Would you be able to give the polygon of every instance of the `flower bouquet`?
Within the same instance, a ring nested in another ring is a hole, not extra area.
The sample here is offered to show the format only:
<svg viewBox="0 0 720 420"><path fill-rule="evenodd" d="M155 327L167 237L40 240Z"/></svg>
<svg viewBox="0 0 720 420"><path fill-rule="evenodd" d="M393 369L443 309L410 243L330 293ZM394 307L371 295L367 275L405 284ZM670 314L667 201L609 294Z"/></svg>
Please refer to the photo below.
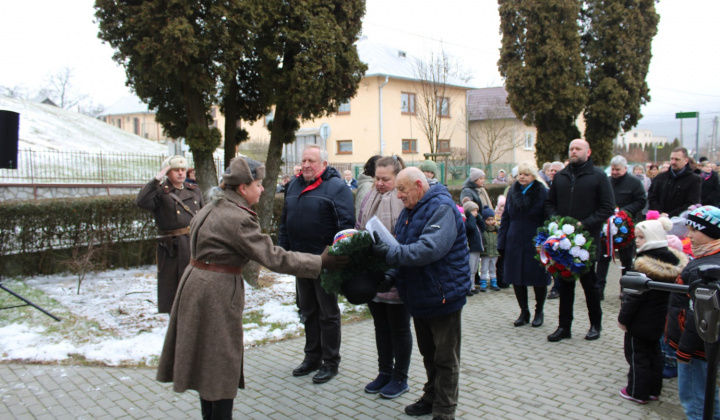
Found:
<svg viewBox="0 0 720 420"><path fill-rule="evenodd" d="M334 239L333 244L327 252L332 255L346 255L350 257L349 263L343 270L337 271L324 270L321 274L321 285L327 293L339 293L345 296L350 303L355 304L367 303L375 297L378 286L384 278L384 273L389 267L383 260L375 256L372 252L372 246L373 240L368 232L349 229L337 233Z"/></svg>
<svg viewBox="0 0 720 420"><path fill-rule="evenodd" d="M612 255L614 251L622 249L630 245L635 238L634 229L634 224L630 215L623 210L616 208L614 213L602 227L601 237L602 247L605 256Z"/></svg>
<svg viewBox="0 0 720 420"><path fill-rule="evenodd" d="M587 231L578 225L578 221L570 217L554 216L538 229L538 233L534 240L538 252L535 257L553 277L563 280L572 281L576 280L591 269L589 262L594 261L595 249L592 238Z"/></svg>

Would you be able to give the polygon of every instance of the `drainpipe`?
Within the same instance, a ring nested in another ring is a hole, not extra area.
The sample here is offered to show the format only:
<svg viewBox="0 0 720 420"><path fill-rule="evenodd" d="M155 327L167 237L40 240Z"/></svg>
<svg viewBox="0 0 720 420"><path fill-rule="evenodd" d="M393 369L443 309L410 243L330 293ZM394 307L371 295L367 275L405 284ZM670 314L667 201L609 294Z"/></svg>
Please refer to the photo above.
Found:
<svg viewBox="0 0 720 420"><path fill-rule="evenodd" d="M385 143L384 144L383 127L383 87L388 84L389 80L389 75L385 75L385 81L379 87L379 119L380 141L380 151L379 155L383 155Z"/></svg>
<svg viewBox="0 0 720 420"><path fill-rule="evenodd" d="M465 124L466 130L466 167L470 165L471 158L469 140L470 123L469 120L469 91L466 91L466 104L465 113L466 120Z"/></svg>

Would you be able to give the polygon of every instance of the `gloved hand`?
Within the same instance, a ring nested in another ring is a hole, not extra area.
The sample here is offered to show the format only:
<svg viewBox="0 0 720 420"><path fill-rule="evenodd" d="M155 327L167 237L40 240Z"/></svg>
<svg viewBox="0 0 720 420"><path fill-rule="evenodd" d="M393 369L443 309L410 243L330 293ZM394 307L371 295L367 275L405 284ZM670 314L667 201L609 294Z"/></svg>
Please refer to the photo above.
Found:
<svg viewBox="0 0 720 420"><path fill-rule="evenodd" d="M322 268L330 270L341 270L346 267L349 262L349 256L339 256L331 255L327 252L329 248L326 248L324 252L321 255L321 262Z"/></svg>
<svg viewBox="0 0 720 420"><path fill-rule="evenodd" d="M378 284L377 292L378 291L380 293L384 293L389 291L395 284L395 278L386 272Z"/></svg>
<svg viewBox="0 0 720 420"><path fill-rule="evenodd" d="M389 252L389 246L381 240L377 232L374 232L374 243L372 246L372 251L374 255L385 260L388 252Z"/></svg>

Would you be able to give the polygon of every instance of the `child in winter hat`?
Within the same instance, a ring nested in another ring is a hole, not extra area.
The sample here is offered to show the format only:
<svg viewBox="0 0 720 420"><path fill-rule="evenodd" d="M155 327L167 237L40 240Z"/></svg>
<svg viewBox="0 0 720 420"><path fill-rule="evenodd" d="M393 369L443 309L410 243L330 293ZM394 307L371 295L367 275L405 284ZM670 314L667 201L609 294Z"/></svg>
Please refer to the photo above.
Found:
<svg viewBox="0 0 720 420"><path fill-rule="evenodd" d="M628 385L620 390L620 397L640 404L644 404L659 397L662 387L663 364L657 362L663 358L658 343L664 331L669 296L668 292L652 290L642 294L625 294L618 318L618 326L625 332L624 345L626 357L629 363ZM655 220L647 220L637 224L635 230L638 253L634 263L633 270L644 274L654 281L673 283L689 260L679 251L669 249L666 233L672 227L672 223L666 216Z"/></svg>
<svg viewBox="0 0 720 420"><path fill-rule="evenodd" d="M497 284L497 272L496 268L499 255L497 248L497 240L498 230L496 222L494 210L486 206L482 209L481 214L485 227L482 233L484 249L480 254L481 259L480 278L480 291L485 292L489 282L491 290L496 291L500 290Z"/></svg>

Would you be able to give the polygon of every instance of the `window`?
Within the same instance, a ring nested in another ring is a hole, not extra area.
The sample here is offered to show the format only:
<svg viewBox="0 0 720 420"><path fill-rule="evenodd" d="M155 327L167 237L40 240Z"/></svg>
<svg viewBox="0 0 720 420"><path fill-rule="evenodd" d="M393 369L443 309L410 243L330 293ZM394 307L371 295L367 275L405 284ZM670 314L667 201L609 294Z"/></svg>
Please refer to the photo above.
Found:
<svg viewBox="0 0 720 420"><path fill-rule="evenodd" d="M121 119L117 119L116 121L117 125L118 128L122 128L122 121Z"/></svg>
<svg viewBox="0 0 720 420"><path fill-rule="evenodd" d="M532 150L534 147L534 137L533 133L529 132L525 132L525 141L524 146L525 150Z"/></svg>
<svg viewBox="0 0 720 420"><path fill-rule="evenodd" d="M139 118L133 118L133 122L134 130L133 130L135 135L140 135L140 123Z"/></svg>
<svg viewBox="0 0 720 420"><path fill-rule="evenodd" d="M449 152L450 150L450 140L438 140L437 149L438 152Z"/></svg>
<svg viewBox="0 0 720 420"><path fill-rule="evenodd" d="M437 99L437 105L438 115L442 117L449 117L449 99L445 97L441 97Z"/></svg>
<svg viewBox="0 0 720 420"><path fill-rule="evenodd" d="M340 105L338 109L338 114L349 114L350 112L350 102L348 99L348 101Z"/></svg>
<svg viewBox="0 0 720 420"><path fill-rule="evenodd" d="M402 142L402 152L405 153L417 153L417 140L415 139L403 139Z"/></svg>
<svg viewBox="0 0 720 420"><path fill-rule="evenodd" d="M415 93L406 93L402 92L401 95L401 110L402 114L415 114Z"/></svg>
<svg viewBox="0 0 720 420"><path fill-rule="evenodd" d="M352 140L338 140L337 143L337 154L352 154Z"/></svg>
<svg viewBox="0 0 720 420"><path fill-rule="evenodd" d="M274 111L270 111L269 113L265 115L264 122L264 123L266 126L271 122L273 121L274 117Z"/></svg>

